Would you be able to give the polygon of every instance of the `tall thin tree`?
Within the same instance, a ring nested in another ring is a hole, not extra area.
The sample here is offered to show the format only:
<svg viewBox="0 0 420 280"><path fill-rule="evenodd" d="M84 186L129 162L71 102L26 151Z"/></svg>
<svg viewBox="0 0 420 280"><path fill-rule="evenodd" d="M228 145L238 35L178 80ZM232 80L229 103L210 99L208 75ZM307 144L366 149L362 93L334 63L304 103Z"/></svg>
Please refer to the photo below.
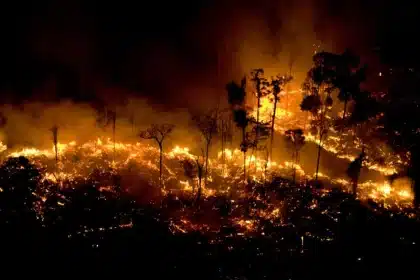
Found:
<svg viewBox="0 0 420 280"><path fill-rule="evenodd" d="M219 113L218 110L212 110L206 114L195 116L194 115L193 119L202 136L205 141L205 161L204 182L206 186L208 179L208 175L209 155L210 149L214 135L218 132L218 125L217 127Z"/></svg>
<svg viewBox="0 0 420 280"><path fill-rule="evenodd" d="M312 123L311 121L312 130L318 137L318 148L316 168L315 176L315 180L318 180L319 167L322 147L324 138L328 132L331 125L331 119L328 115L331 110L333 104L332 93L336 88L333 82L336 75L336 71L335 64L336 56L337 55L325 52L320 52L315 54L313 58L314 66L311 68L303 85L304 97L300 106L302 111L308 111L312 113Z"/></svg>
<svg viewBox="0 0 420 280"><path fill-rule="evenodd" d="M159 147L159 184L162 189L163 186L163 179L162 175L163 171L163 143L165 139L173 130L175 126L171 124L162 124L158 125L154 123L151 127L144 131L140 132L139 137L143 139L151 139L155 140Z"/></svg>
<svg viewBox="0 0 420 280"><path fill-rule="evenodd" d="M302 129L293 129L291 130L286 130L285 134L291 145L293 162L293 181L296 182L296 167L299 161L299 153L302 147L304 146L305 142L305 137Z"/></svg>
<svg viewBox="0 0 420 280"><path fill-rule="evenodd" d="M55 125L51 128L51 131L53 136L53 140L55 155L56 167L58 167L58 127L59 126Z"/></svg>
<svg viewBox="0 0 420 280"><path fill-rule="evenodd" d="M269 151L270 160L272 160L272 153L274 144L275 124L277 108L278 103L280 100L280 94L285 85L289 83L292 79L292 77L290 76L277 76L276 78L272 78L270 84L272 88L271 91L273 105L273 109L271 118L270 139L270 153Z"/></svg>
<svg viewBox="0 0 420 280"><path fill-rule="evenodd" d="M223 168L223 174L225 174L226 157L226 153L227 145L231 141L232 137L231 126L232 119L231 121L231 115L230 111L223 110L219 116L219 120L218 129L220 137L221 143L221 156Z"/></svg>
<svg viewBox="0 0 420 280"><path fill-rule="evenodd" d="M263 128L262 122L260 121L260 117L261 99L266 96L267 96L269 92L268 89L269 84L268 82L264 77L264 70L262 69L256 69L252 71L251 72L251 79L254 83L255 89L255 93L257 100L257 107L255 125L255 148L258 148L258 143L260 139L260 133L262 132Z"/></svg>

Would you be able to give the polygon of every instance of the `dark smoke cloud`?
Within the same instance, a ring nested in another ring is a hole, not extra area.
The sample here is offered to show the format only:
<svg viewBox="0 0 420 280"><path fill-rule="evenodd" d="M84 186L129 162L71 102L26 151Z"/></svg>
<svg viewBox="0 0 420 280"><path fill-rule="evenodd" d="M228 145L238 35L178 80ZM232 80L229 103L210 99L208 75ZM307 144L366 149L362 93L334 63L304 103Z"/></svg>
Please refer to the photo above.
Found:
<svg viewBox="0 0 420 280"><path fill-rule="evenodd" d="M126 1L109 4L93 1L43 1L35 3L27 10L15 4L7 12L8 31L2 53L6 63L1 66L3 74L1 84L4 92L13 93L17 101L24 99L39 99L39 94L54 81L55 85L49 94L43 94L43 99L66 98L85 101L102 96L96 86L113 88L118 87L129 89L130 94L147 97L157 103L166 103L172 106L193 108L198 105L216 104L223 92L224 83L232 79L236 79L256 67L263 67L271 74L286 72L292 60L297 83L303 78L308 68L315 45L321 44L324 49L332 49L359 45L367 31L369 5L361 1L262 1L186 1L179 3L152 1L135 5ZM15 26L16 33L9 31Z"/></svg>

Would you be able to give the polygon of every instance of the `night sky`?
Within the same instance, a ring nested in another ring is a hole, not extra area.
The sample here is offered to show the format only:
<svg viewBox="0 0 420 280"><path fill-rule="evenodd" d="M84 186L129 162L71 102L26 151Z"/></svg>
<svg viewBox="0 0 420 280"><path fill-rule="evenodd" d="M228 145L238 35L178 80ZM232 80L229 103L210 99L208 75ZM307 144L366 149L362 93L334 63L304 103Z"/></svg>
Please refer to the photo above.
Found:
<svg viewBox="0 0 420 280"><path fill-rule="evenodd" d="M310 61L312 41L316 40L332 51L340 51L349 46L368 60L376 46L381 46L382 60L389 63L414 62L418 61L415 25L418 12L415 8L391 1L260 1L167 1L137 1L137 5L130 1L107 2L99 1L67 1L10 2L3 7L1 13L1 28L2 40L0 56L0 85L3 102L21 102L25 100L55 101L66 98L84 102L104 97L129 95L144 96L156 102L182 106L178 101L180 96L191 97L193 103L203 96L214 97L214 93L223 90L224 83L243 74L248 63L242 63L243 53L237 56L243 39L263 35L264 41L258 44L258 48L247 56L251 57L260 52L278 53L297 50L294 56ZM286 58L281 62L286 65Z"/></svg>

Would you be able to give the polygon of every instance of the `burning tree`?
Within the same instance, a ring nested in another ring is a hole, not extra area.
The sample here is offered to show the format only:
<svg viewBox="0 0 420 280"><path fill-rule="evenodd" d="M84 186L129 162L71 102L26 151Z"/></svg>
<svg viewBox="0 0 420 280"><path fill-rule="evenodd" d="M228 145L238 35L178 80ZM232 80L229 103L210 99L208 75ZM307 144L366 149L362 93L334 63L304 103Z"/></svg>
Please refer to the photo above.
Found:
<svg viewBox="0 0 420 280"><path fill-rule="evenodd" d="M288 75L290 76L277 76L276 78L272 78L270 84L272 88L271 93L272 96L271 99L273 103L273 110L271 118L271 123L270 134L271 132L270 141L270 150L269 154L272 159L272 152L274 140L274 132L277 107L277 105L280 100L280 94L282 90L282 88L292 80L292 76Z"/></svg>
<svg viewBox="0 0 420 280"><path fill-rule="evenodd" d="M328 114L331 110L333 103L331 95L336 88L333 82L336 74L335 69L335 55L325 52L321 52L314 55L313 59L314 65L307 74L307 77L303 85L304 97L300 106L302 111L308 111L312 113L311 129L314 135L318 135L318 149L315 179L316 181L318 178L319 168L321 152L323 141L331 125L331 119Z"/></svg>
<svg viewBox="0 0 420 280"><path fill-rule="evenodd" d="M209 152L212 141L214 136L217 132L218 128L218 115L219 115L217 110L213 110L208 113L203 115L192 117L196 125L205 141L205 171L204 175L205 185L207 185L208 172Z"/></svg>
<svg viewBox="0 0 420 280"><path fill-rule="evenodd" d="M175 126L171 124L160 124L162 125L153 124L151 127L144 131L140 132L139 137L145 139L152 139L156 141L159 147L159 153L160 151L159 160L159 182L161 189L163 185L162 176L163 152L163 144L164 140L173 130Z"/></svg>
<svg viewBox="0 0 420 280"><path fill-rule="evenodd" d="M289 130L285 132L285 134L287 138L292 145L292 149L293 167L293 180L295 183L296 175L296 165L298 164L299 160L299 153L302 147L304 146L305 142L305 137L302 129L292 129L294 130Z"/></svg>

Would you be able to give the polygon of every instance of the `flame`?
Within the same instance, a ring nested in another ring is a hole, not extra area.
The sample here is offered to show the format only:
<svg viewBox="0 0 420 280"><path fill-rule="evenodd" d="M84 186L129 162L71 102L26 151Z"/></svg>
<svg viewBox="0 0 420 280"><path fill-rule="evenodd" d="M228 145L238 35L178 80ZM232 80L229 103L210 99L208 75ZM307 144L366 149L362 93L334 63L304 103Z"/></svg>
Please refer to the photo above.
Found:
<svg viewBox="0 0 420 280"><path fill-rule="evenodd" d="M54 149L48 150L41 150L34 148L24 148L19 151L9 151L4 144L0 143L4 153L9 157L25 156L39 164L46 170L42 175L42 180L57 183L65 181L72 181L81 176L87 176L91 170L90 161L94 160L103 162L117 169L122 169L133 163L137 164L152 172L148 175L152 181L153 174L157 174L159 170L159 165L157 161L159 151L156 147L142 143L127 143L115 142L115 148L117 154L115 162L111 160L114 147L114 143L109 139L99 139L81 144L75 142L59 143L59 170L52 169L51 165L46 165L47 161L55 158ZM230 190L232 184L238 184L242 179L243 153L238 149L224 149L226 163L221 162L222 151L218 152L218 158L209 160L209 169L208 186L204 186L203 181L202 194L208 196L214 195L218 192L225 193ZM408 179L397 180L392 184L385 182L377 182L367 181L359 184L360 199L372 199L376 201L387 199L388 203L407 206L412 202L414 196ZM294 168L301 179L312 179L314 175L306 174L302 166L289 161L278 163L274 161L268 161L255 155L247 155L246 164L252 166L252 178L257 182L265 180L266 172L270 174L283 174L290 177ZM198 184L197 178L190 182L182 179L182 170L172 168L165 163L165 184L172 183L171 188L179 189L188 192L192 192L193 188L191 184ZM168 152L164 152L164 160L175 160L194 159L195 155L191 153L189 147L182 147L178 145ZM320 172L317 177L330 181L335 184L343 186L344 190L350 186L350 182L345 178L333 178ZM381 168L386 174L391 171L393 167ZM79 161L72 159L77 153L82 155ZM216 176L219 187L211 186L214 182ZM375 164L369 167L379 169Z"/></svg>

